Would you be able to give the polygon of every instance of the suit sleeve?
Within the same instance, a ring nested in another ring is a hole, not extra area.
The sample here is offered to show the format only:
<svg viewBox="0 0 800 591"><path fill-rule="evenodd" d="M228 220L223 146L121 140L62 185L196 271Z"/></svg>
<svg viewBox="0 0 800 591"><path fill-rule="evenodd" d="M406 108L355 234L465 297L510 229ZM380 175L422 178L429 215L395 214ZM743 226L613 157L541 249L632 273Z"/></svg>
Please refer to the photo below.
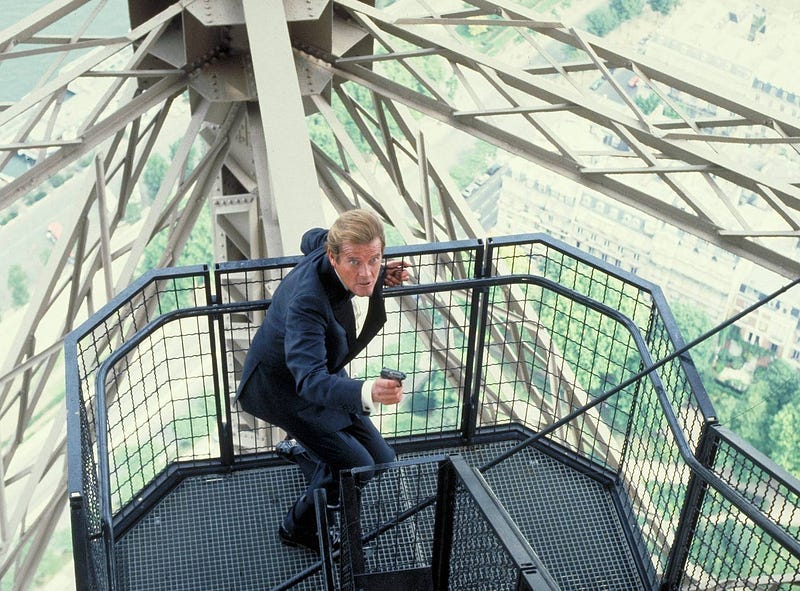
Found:
<svg viewBox="0 0 800 591"><path fill-rule="evenodd" d="M285 346L286 363L294 379L299 396L315 404L338 409L352 413L364 413L361 398L362 381L351 379L343 375L329 373L328 367L336 365L338 359L328 359L331 354L336 355L336 351L329 351L329 347L336 349L329 341L328 326L330 322L335 322L314 294L299 294L290 304L287 312Z"/></svg>
<svg viewBox="0 0 800 591"><path fill-rule="evenodd" d="M307 255L317 249L327 245L328 230L320 228L314 228L305 232L301 239L301 250L302 254Z"/></svg>

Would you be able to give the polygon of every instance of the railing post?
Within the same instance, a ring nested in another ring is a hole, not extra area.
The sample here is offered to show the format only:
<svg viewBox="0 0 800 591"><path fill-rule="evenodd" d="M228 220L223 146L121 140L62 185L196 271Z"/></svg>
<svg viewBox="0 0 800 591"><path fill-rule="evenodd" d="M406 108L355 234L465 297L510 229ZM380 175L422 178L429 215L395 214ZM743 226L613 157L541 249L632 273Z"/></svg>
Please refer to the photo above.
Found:
<svg viewBox="0 0 800 591"><path fill-rule="evenodd" d="M340 519L341 541L340 565L341 571L340 584L342 589L351 590L356 590L359 577L365 573L365 563L363 551L360 509L360 496L352 471L342 471L340 481L340 495L341 515Z"/></svg>
<svg viewBox="0 0 800 591"><path fill-rule="evenodd" d="M477 428L479 400L483 362L483 356L488 308L488 288L482 287L473 290L470 306L470 326L468 334L464 381L461 431L467 443L471 442ZM476 248L475 261L475 278L482 278L486 273L486 247L481 241Z"/></svg>
<svg viewBox="0 0 800 591"><path fill-rule="evenodd" d="M480 401L481 374L483 366L482 362L485 339L488 293L486 288L474 289L470 309L470 328L468 336L466 367L464 381L463 407L461 431L467 443L471 442L475 434L478 420L478 409Z"/></svg>
<svg viewBox="0 0 800 591"><path fill-rule="evenodd" d="M96 583L89 581L95 581L96 577L90 561L89 538L83 496L77 492L72 492L69 497L73 551L73 560L75 571L76 588L81 590L98 588Z"/></svg>
<svg viewBox="0 0 800 591"><path fill-rule="evenodd" d="M432 558L432 569L433 589L438 591L448 589L450 572L450 560L452 549L456 486L457 482L455 468L448 457L439 463L437 486L437 498L435 508L435 516Z"/></svg>
<svg viewBox="0 0 800 591"><path fill-rule="evenodd" d="M222 314L212 314L209 318L209 333L211 352L213 363L213 376L215 407L220 450L220 460L223 466L232 466L234 458L232 435L230 404L228 394L228 388L224 322ZM220 303L218 295L212 295L209 300L211 305L215 306ZM219 324L219 339L217 340L214 327L215 321Z"/></svg>
<svg viewBox="0 0 800 591"><path fill-rule="evenodd" d="M709 484L702 478L693 472L690 477L685 498L672 547L671 547L662 581L659 588L660 591L670 591L678 589L687 563L689 551L696 529L700 512ZM711 423L705 422L702 428L697 451L695 457L704 467L712 467L714 460L718 439Z"/></svg>
<svg viewBox="0 0 800 591"><path fill-rule="evenodd" d="M228 348L225 343L225 320L221 313L214 316L218 324L219 337L218 348L219 352L215 359L214 371L222 375L215 376L214 384L221 384L221 392L216 396L219 406L217 410L217 420L219 432L219 446L220 460L224 466L232 466L234 461L233 438L233 428L231 415L230 386L228 382ZM218 306L221 302L222 284L220 272L214 272L214 279L215 293L213 303Z"/></svg>

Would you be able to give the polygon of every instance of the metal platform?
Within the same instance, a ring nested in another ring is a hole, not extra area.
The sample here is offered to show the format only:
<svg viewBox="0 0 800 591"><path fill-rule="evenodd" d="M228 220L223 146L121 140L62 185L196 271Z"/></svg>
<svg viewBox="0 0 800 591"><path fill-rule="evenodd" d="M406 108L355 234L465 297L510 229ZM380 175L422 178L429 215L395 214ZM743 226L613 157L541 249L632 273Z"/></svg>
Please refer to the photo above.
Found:
<svg viewBox="0 0 800 591"><path fill-rule="evenodd" d="M548 574L547 589L622 590L753 588L758 581L794 584L800 571L800 484L718 423L661 292L655 287L610 269L547 237L534 235L413 247L386 253L411 263L420 283L387 290L387 326L366 352L347 369L351 376L368 379L387 366L405 368L408 397L396 408L382 410L371 418L404 459L370 482L356 505L363 528L355 536L346 521L347 540L365 543L347 556L344 543L340 565L364 562L339 573L341 583L379 580L393 569L428 577L443 589L531 589L525 560ZM77 586L92 591L171 589L324 589L336 568L309 552L282 547L275 533L280 520L304 485L300 471L279 461L273 449L284 433L245 414L233 403L242 361L268 301L263 299L265 287L274 288L296 260L220 264L213 270L194 268L166 270L143 277L66 340L70 501ZM442 486L450 468L422 478L404 470L419 458L447 454L459 480L453 489ZM436 491L436 506L449 512L437 522L427 508L406 523L406 507ZM478 581L476 574L504 578L503 585ZM527 447L512 454L505 453L524 439ZM379 522L392 524L369 539ZM394 585L391 591L417 587Z"/></svg>
<svg viewBox="0 0 800 591"><path fill-rule="evenodd" d="M187 478L116 543L116 560L121 589L127 591L176 590L258 590L280 588L319 590L324 587L319 571L302 581L291 581L320 561L311 551L284 547L275 533L284 513L304 487L302 475L293 465ZM530 447L489 469L484 475L503 504L564 591L589 589L627 591L644 589L609 488ZM464 448L445 449L442 453L462 455L471 465L480 465L511 447L512 441ZM364 490L364 504L369 507L371 498L384 496L376 487L392 485L380 478ZM372 552L375 560L385 563L393 558L388 553ZM414 485L432 491L436 485L435 480ZM461 515L468 522L471 516Z"/></svg>

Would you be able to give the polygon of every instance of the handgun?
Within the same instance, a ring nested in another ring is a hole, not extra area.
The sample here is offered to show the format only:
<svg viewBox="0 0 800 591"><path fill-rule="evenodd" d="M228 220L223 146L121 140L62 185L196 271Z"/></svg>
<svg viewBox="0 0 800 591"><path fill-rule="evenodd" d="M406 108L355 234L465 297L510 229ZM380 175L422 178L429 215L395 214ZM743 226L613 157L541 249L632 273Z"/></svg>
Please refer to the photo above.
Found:
<svg viewBox="0 0 800 591"><path fill-rule="evenodd" d="M404 372L387 368L383 368L380 373L380 377L386 379L393 379L397 380L402 383L402 381L406 378L406 374Z"/></svg>

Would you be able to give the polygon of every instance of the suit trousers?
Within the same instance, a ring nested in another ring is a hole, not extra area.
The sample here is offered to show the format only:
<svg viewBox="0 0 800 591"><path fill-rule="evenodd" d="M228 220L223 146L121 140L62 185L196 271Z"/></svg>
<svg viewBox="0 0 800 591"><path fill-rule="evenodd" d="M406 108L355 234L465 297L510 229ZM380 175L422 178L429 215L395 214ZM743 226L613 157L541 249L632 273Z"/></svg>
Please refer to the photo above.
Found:
<svg viewBox="0 0 800 591"><path fill-rule="evenodd" d="M308 486L284 517L283 526L290 533L303 532L316 533L316 518L313 497L313 491L318 488L325 489L329 505L336 505L339 501L339 483L341 470L359 467L369 467L394 461L395 455L393 450L383 438L366 415L353 415L353 422L343 429L329 433L323 433L311 426L301 423L296 423L286 430L306 448L316 463L312 470L306 467L303 471L311 474ZM365 471L358 475L357 484L364 484L375 475L375 471Z"/></svg>
<svg viewBox="0 0 800 591"><path fill-rule="evenodd" d="M351 414L351 423L338 431L328 432L319 424L288 413L278 407L274 399L269 399L264 393L267 389L263 373L257 369L253 374L237 400L244 411L283 429L302 444L313 460L314 465L303 465L302 469L308 481L308 488L297 500L284 519L283 525L289 533L301 532L316 533L316 518L312 492L317 488L324 488L330 505L338 504L340 470L358 467L367 467L394 461L395 457L394 451L383 438L367 415ZM360 484L364 483L375 474L369 472L360 473Z"/></svg>

